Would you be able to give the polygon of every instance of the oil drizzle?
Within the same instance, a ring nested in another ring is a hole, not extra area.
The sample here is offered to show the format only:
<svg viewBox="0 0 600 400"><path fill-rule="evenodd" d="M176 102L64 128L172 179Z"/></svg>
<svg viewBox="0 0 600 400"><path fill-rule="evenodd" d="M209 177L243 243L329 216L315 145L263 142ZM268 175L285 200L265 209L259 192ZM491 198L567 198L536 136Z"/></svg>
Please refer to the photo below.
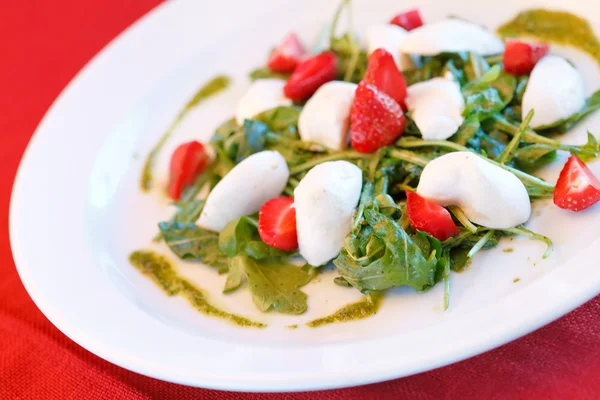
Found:
<svg viewBox="0 0 600 400"><path fill-rule="evenodd" d="M180 295L187 299L192 306L201 313L211 317L222 319L240 327L259 328L265 328L267 325L222 310L214 306L208 302L203 291L195 287L193 284L179 276L168 260L163 256L151 251L139 250L130 254L129 259L130 263L143 274L147 276L152 280L169 296L173 296Z"/></svg>
<svg viewBox="0 0 600 400"><path fill-rule="evenodd" d="M371 294L365 296L363 299L357 302L349 304L339 309L332 314L325 317L316 319L307 323L305 325L311 328L315 328L334 323L340 323L363 319L376 314L379 308L381 300L381 296L378 294Z"/></svg>

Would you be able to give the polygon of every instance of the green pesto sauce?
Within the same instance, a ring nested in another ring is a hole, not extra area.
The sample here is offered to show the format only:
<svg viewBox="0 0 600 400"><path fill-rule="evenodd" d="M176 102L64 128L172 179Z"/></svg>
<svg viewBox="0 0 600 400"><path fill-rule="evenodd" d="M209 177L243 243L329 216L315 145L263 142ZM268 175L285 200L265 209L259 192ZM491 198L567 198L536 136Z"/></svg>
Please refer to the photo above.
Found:
<svg viewBox="0 0 600 400"><path fill-rule="evenodd" d="M341 308L329 316L313 320L305 324L309 327L314 328L334 323L340 323L363 319L372 316L378 311L380 303L380 295L371 294L366 296L361 300L357 302L349 304Z"/></svg>
<svg viewBox="0 0 600 400"><path fill-rule="evenodd" d="M542 40L575 47L589 54L600 64L600 44L591 27L588 22L584 19L568 12L560 11L554 11L542 9L530 9L520 13L512 20L504 24L498 28L498 32L502 37L530 36Z"/></svg>
<svg viewBox="0 0 600 400"><path fill-rule="evenodd" d="M136 251L130 254L129 259L130 263L143 274L147 276L151 279L170 296L180 295L187 299L194 308L205 315L225 320L240 327L263 328L268 325L247 319L247 318L226 312L210 304L207 300L205 295L202 291L186 280L180 277L167 259L159 254L149 251Z"/></svg>
<svg viewBox="0 0 600 400"><path fill-rule="evenodd" d="M187 113L197 106L203 101L226 89L230 83L230 78L223 75L218 75L209 81L199 89L178 114L175 119L148 155L144 164L140 181L140 186L143 191L147 191L151 189L153 176L152 171L156 158L158 154L172 133Z"/></svg>

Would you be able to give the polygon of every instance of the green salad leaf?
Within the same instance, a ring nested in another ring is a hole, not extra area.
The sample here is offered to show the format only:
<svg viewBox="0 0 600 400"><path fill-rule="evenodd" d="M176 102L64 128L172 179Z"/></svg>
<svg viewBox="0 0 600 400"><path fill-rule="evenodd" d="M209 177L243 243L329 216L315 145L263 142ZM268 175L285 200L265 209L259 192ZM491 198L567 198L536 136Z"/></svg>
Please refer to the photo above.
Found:
<svg viewBox="0 0 600 400"><path fill-rule="evenodd" d="M411 237L391 218L372 209L366 209L363 214L367 225L358 234L350 234L340 254L333 262L341 276L349 283L360 291L375 291L382 290L397 286L409 286L420 291L425 290L434 285L439 260L442 256L440 242L424 233L418 232Z"/></svg>
<svg viewBox="0 0 600 400"><path fill-rule="evenodd" d="M532 145L527 145L520 148L516 151L515 158L516 163L523 171L532 171L542 167L543 166L548 164L556 159L557 155L556 149L555 147L543 144L530 144Z"/></svg>
<svg viewBox="0 0 600 400"><path fill-rule="evenodd" d="M307 309L306 296L299 288L308 283L314 274L309 270L292 265L288 261L290 253L270 247L260 240L256 220L247 216L232 220L219 234L219 250L228 257L228 262L229 271L223 292L228 293L238 289L246 280L254 302L261 311L266 311L272 308L278 312L288 314L301 314Z"/></svg>
<svg viewBox="0 0 600 400"><path fill-rule="evenodd" d="M469 115L463 122L456 133L447 140L454 142L463 146L466 146L472 138L474 138L480 129L481 124L479 120L476 115Z"/></svg>
<svg viewBox="0 0 600 400"><path fill-rule="evenodd" d="M228 268L228 258L219 248L219 238L218 234L201 228L192 223L185 224L174 222L160 222L159 227L162 237L173 253L183 260L190 260L199 261L210 266L218 268L220 273L227 272Z"/></svg>
<svg viewBox="0 0 600 400"><path fill-rule="evenodd" d="M463 95L465 98L465 109L463 113L465 117L475 113L481 122L502 111L511 101L516 88L517 83L515 77L509 74L503 73L498 65L489 69L479 78L468 83L463 88Z"/></svg>
<svg viewBox="0 0 600 400"><path fill-rule="evenodd" d="M282 263L278 260L267 259L259 262L243 254L235 257L233 262L241 264L238 268L242 270L247 280L254 304L262 311L265 312L271 309L284 314L301 314L307 310L307 295L299 289L310 281L313 276L301 268L288 263Z"/></svg>
<svg viewBox="0 0 600 400"><path fill-rule="evenodd" d="M262 241L258 232L258 223L256 219L248 216L243 216L229 222L219 234L219 249L231 259L240 253L244 253L252 258L259 260L271 257L287 257L289 253L269 246Z"/></svg>

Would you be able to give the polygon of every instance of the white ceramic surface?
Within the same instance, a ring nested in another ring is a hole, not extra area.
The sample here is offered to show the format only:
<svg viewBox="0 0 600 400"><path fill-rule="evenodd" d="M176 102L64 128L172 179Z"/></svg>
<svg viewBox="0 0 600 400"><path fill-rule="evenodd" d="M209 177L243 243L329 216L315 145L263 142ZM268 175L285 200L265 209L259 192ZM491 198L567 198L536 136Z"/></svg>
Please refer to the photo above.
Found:
<svg viewBox="0 0 600 400"><path fill-rule="evenodd" d="M266 330L241 329L199 314L180 298L169 298L126 262L131 250L147 247L156 231L156 223L172 214L159 190L147 196L139 192L137 181L146 154L196 88L216 73L227 73L235 78L235 86L196 109L182 124L158 161L164 184L169 153L179 143L192 137L207 140L221 121L232 116L237 101L247 86L246 72L264 62L268 50L291 28L309 44L335 9L338 1L306 0L289 2L221 0L217 2L169 1L149 13L108 46L78 74L52 106L31 141L18 172L11 205L10 229L13 252L22 281L38 307L56 326L77 343L109 361L142 374L183 384L231 390L264 391L305 390L356 385L404 376L455 362L508 342L539 327L568 312L600 292L600 269L597 264L600 229L600 205L575 215L547 203L537 204L529 227L554 239L555 253L542 261L543 244L519 239L503 242L494 250L479 253L467 272L452 275L451 309L442 312L442 286L421 295L405 288L394 290L386 297L379 314L366 320L314 329L284 329L287 324L299 324L329 313L360 296L358 292L334 286L329 271L304 288L309 297L309 312L299 317L259 313L253 306L247 289L226 297L220 294L224 278L208 268L188 263L176 263L180 272L209 291L211 300L224 308L270 324ZM535 5L564 8L562 0L485 2L465 0L410 0L402 1L354 1L356 30L363 33L367 25L387 21L396 12L419 5L427 22L453 14L493 27L520 9ZM588 94L600 87L600 69L590 58L572 50L553 47L554 51L568 55L583 72ZM568 142L581 142L586 129L600 133L600 115L592 116L563 139ZM570 1L569 9L589 18L599 15L600 7L594 1ZM556 180L560 162L543 172L547 180ZM591 165L600 174L600 162ZM166 247L155 247L167 255ZM515 248L510 254L501 250Z"/></svg>

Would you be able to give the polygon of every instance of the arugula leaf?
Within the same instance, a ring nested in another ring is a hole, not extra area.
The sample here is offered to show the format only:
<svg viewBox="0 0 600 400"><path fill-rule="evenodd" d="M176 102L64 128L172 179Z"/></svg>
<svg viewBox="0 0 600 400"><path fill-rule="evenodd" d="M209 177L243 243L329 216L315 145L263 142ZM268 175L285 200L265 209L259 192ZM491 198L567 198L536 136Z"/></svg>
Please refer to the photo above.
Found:
<svg viewBox="0 0 600 400"><path fill-rule="evenodd" d="M470 52L468 56L468 61L464 67L464 74L467 82L469 82L481 78L490 68L490 67L486 60L481 56L475 53Z"/></svg>
<svg viewBox="0 0 600 400"><path fill-rule="evenodd" d="M345 245L340 254L333 262L341 276L353 286L361 291L373 291L382 290L396 286L410 286L417 290L422 291L434 286L438 260L441 254L434 250L437 246L441 250L441 246L438 241L419 232L411 237L389 217L379 213L372 209L368 209L363 212L367 225L366 230L372 230L372 235L366 235L362 231L360 235L352 234L347 239Z"/></svg>
<svg viewBox="0 0 600 400"><path fill-rule="evenodd" d="M229 258L229 273L225 284L224 293L229 293L240 287L244 281L247 281L255 304L262 311L266 311L271 308L280 313L299 314L307 309L306 295L298 289L306 284L316 273L310 268L300 268L288 263L287 259L290 253L270 247L261 241L258 231L256 219L245 216L229 222L219 235L219 250Z"/></svg>
<svg viewBox="0 0 600 400"><path fill-rule="evenodd" d="M600 109L600 90L598 90L589 97L586 101L582 109L569 117L568 118L559 120L551 124L545 125L536 128L541 131L551 129L555 131L563 133L569 130L587 116L592 113Z"/></svg>
<svg viewBox="0 0 600 400"><path fill-rule="evenodd" d="M204 205L205 201L203 200L193 200L185 202L182 201L173 203L173 205L177 207L177 212L170 221L170 223L177 223L185 225L195 222L199 217Z"/></svg>
<svg viewBox="0 0 600 400"><path fill-rule="evenodd" d="M441 75L444 65L439 60L435 59L424 59L422 62L422 66L419 68L410 69L402 72L408 86L412 85L416 83L422 82Z"/></svg>
<svg viewBox="0 0 600 400"><path fill-rule="evenodd" d="M229 222L219 234L219 250L230 258L232 258L241 253L243 253L257 260L264 259L270 257L280 257L289 255L290 253L270 247L262 241L258 232L257 221L249 216L243 216Z"/></svg>
<svg viewBox="0 0 600 400"><path fill-rule="evenodd" d="M555 160L557 156L557 153L555 148L551 146L543 144L532 144L520 148L516 151L515 158L516 163L523 171L533 171Z"/></svg>
<svg viewBox="0 0 600 400"><path fill-rule="evenodd" d="M514 76L502 72L498 65L491 68L479 78L465 85L463 89L463 95L465 98L465 109L463 113L465 117L474 114L482 121L503 110L511 102L516 86L516 80Z"/></svg>
<svg viewBox="0 0 600 400"><path fill-rule="evenodd" d="M445 72L450 72L458 82L462 85L467 81L465 69L469 59L469 54L465 52L459 52L455 53L449 52L444 52L434 56L421 57L421 67L403 71L403 74L408 85L428 80L437 77L444 76Z"/></svg>
<svg viewBox="0 0 600 400"><path fill-rule="evenodd" d="M520 123L522 120L521 116L522 112L522 109L520 105L513 105L507 107L502 111L502 115L507 119L516 123Z"/></svg>
<svg viewBox="0 0 600 400"><path fill-rule="evenodd" d="M159 226L162 237L173 253L183 260L191 260L200 261L210 266L218 268L220 273L227 272L228 268L228 259L226 255L219 250L219 238L217 233L203 229L192 223L185 224L174 222L160 222Z"/></svg>
<svg viewBox="0 0 600 400"><path fill-rule="evenodd" d="M219 234L219 249L230 258L234 257L243 250L244 245L249 241L252 241L257 239L258 234L256 226L248 217L244 216L233 220L228 223Z"/></svg>
<svg viewBox="0 0 600 400"><path fill-rule="evenodd" d="M450 59L446 63L443 67L440 73L440 76L445 76L449 73L461 86L465 84L467 80L465 70L458 68L454 60Z"/></svg>
<svg viewBox="0 0 600 400"><path fill-rule="evenodd" d="M527 87L529 78L527 75L524 75L517 78L517 85L515 90L515 94L512 102L511 103L512 105L516 105L520 106L522 103L523 96Z"/></svg>
<svg viewBox="0 0 600 400"><path fill-rule="evenodd" d="M301 110L299 107L291 106L281 106L262 112L252 119L265 123L272 132L285 132L292 135L293 138L299 139L299 136L296 135L299 116Z"/></svg>
<svg viewBox="0 0 600 400"><path fill-rule="evenodd" d="M471 260L468 255L470 248L464 247L455 247L450 250L450 267L452 271L457 272L461 272L465 270L470 264Z"/></svg>
<svg viewBox="0 0 600 400"><path fill-rule="evenodd" d="M307 310L307 295L298 289L309 282L312 276L303 269L288 263L281 263L279 259L272 262L268 259L260 263L244 254L240 254L234 258L234 263L240 263L235 269L243 269L252 297L254 303L261 311L265 312L272 308L278 312L286 314L301 314ZM232 285L237 284L237 282L233 282Z"/></svg>
<svg viewBox="0 0 600 400"><path fill-rule="evenodd" d="M244 266L243 261L241 257L235 257L229 260L229 269L223 293L230 293L234 291L240 287L244 282L246 278L244 271Z"/></svg>
<svg viewBox="0 0 600 400"><path fill-rule="evenodd" d="M473 138L480 129L480 124L479 120L476 115L471 115L464 120L462 124L459 128L457 132L451 137L448 140L464 146Z"/></svg>
<svg viewBox="0 0 600 400"><path fill-rule="evenodd" d="M243 126L244 138L238 142L238 144L235 159L236 164L253 154L265 150L265 136L269 131L269 127L263 122L252 120L245 120Z"/></svg>

